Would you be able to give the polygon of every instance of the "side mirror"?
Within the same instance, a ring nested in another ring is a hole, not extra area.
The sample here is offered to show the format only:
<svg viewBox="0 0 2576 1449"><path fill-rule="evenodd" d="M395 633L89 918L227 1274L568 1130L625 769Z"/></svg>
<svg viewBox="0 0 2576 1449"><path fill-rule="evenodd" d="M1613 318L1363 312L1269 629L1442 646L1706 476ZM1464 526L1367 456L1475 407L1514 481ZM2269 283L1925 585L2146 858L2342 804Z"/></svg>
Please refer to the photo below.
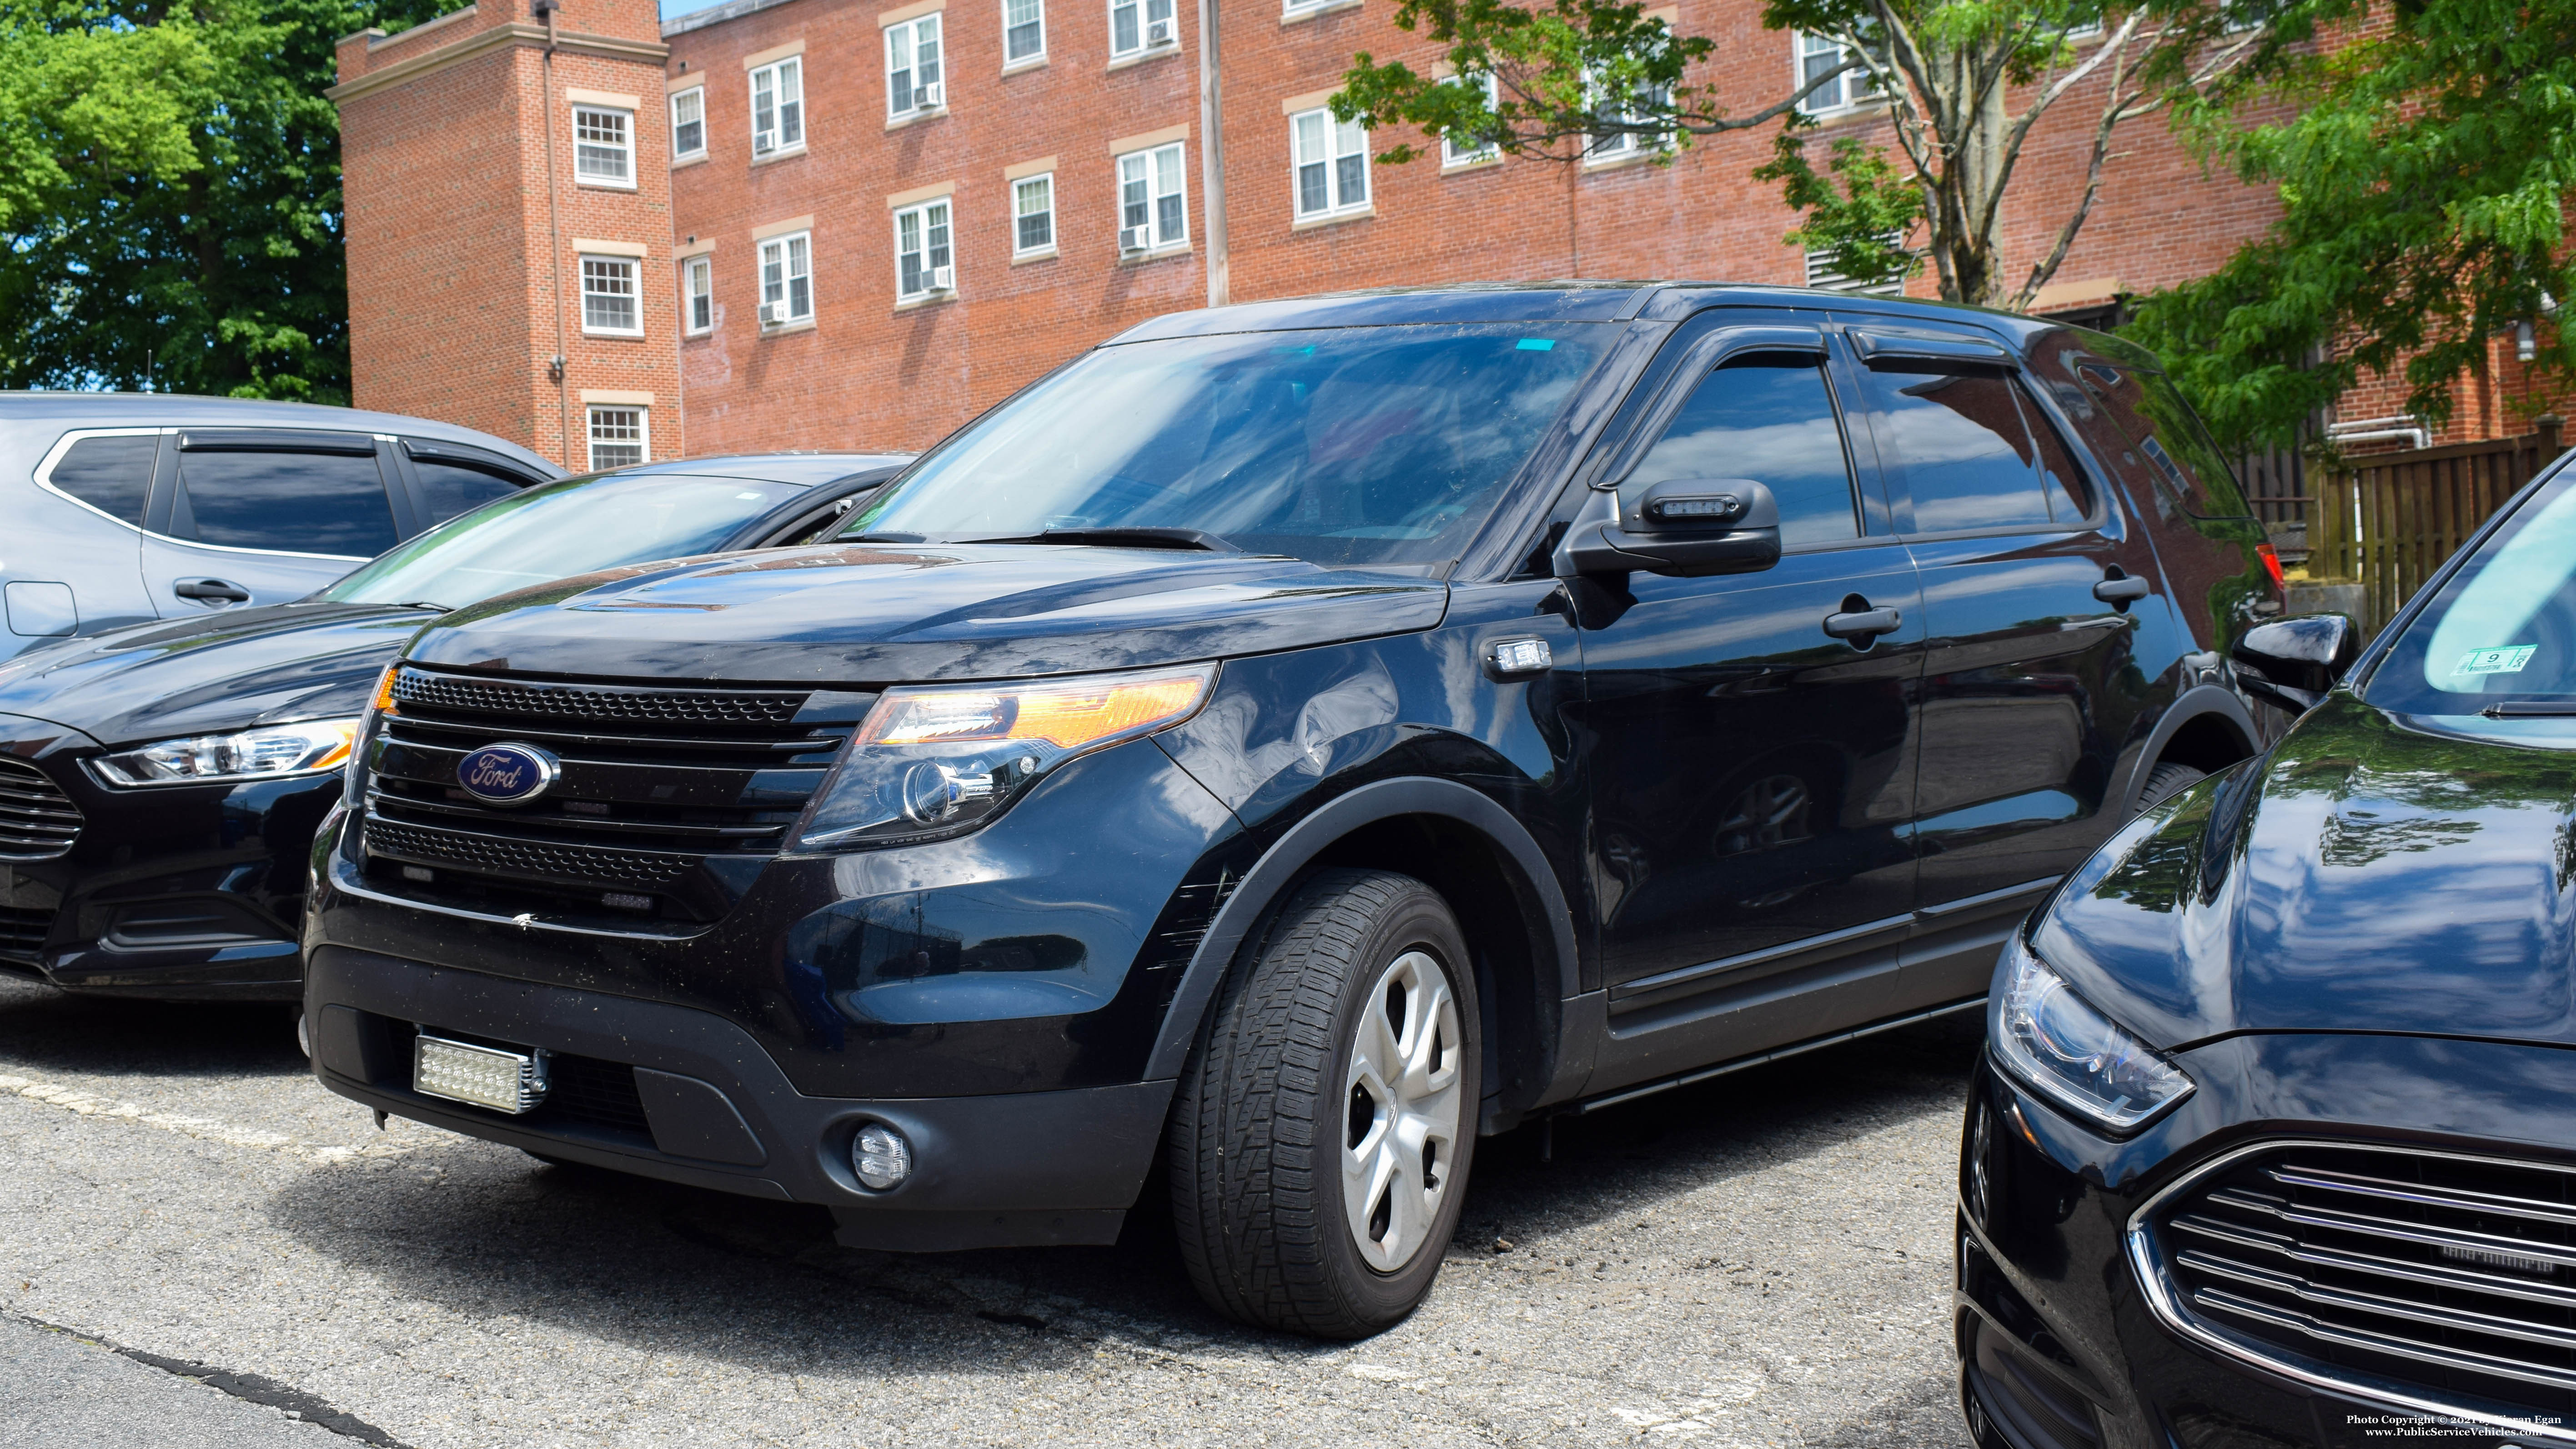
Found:
<svg viewBox="0 0 2576 1449"><path fill-rule="evenodd" d="M1622 517L1616 492L1598 492L1560 543L1553 560L1558 577L1644 572L1688 576L1749 572L1773 567L1781 553L1776 500L1764 484L1748 479L1669 479L1648 487L1632 517Z"/></svg>
<svg viewBox="0 0 2576 1449"><path fill-rule="evenodd" d="M2230 652L2239 685L2249 694L2296 714L2314 707L2343 676L2358 655L2362 641L2350 618L2339 614L2314 614L2277 620L2251 627L2239 637Z"/></svg>

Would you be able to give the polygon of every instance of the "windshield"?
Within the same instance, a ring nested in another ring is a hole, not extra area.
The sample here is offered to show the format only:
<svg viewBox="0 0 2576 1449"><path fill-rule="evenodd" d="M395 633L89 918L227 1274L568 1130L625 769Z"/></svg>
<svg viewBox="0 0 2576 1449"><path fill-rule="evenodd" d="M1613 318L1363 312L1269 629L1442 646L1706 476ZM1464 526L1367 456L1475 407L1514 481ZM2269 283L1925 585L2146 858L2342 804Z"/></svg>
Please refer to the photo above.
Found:
<svg viewBox="0 0 2576 1449"><path fill-rule="evenodd" d="M1371 327L1169 339L1102 347L976 422L930 456L846 532L942 542L1029 537L1052 530L1186 529L1212 534L1247 552L1290 555L1328 566L1429 565L1451 560L1617 333L1596 324Z"/></svg>
<svg viewBox="0 0 2576 1449"><path fill-rule="evenodd" d="M2537 706L2537 713L2576 712L2576 470L2568 470L2526 502L2478 551L2407 628L2372 676L2364 695L2370 703L2397 713L2466 716L2513 704Z"/></svg>
<svg viewBox="0 0 2576 1449"><path fill-rule="evenodd" d="M626 564L709 552L750 521L807 489L806 485L687 475L601 476L593 475L532 487L464 514L377 558L315 596L333 602L381 604L428 603L454 609L521 587Z"/></svg>

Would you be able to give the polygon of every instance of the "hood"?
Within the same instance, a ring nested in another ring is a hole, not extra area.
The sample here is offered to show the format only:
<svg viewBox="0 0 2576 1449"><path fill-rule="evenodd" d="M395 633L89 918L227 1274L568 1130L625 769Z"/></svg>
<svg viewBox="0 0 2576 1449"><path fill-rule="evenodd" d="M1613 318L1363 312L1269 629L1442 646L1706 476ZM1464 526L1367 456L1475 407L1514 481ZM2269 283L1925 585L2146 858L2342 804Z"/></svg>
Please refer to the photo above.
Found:
<svg viewBox="0 0 2576 1449"><path fill-rule="evenodd" d="M604 678L668 678L770 683L863 683L992 678L1128 668L1285 650L1433 627L1446 612L1447 586L1410 576L1329 569L1291 559L1084 546L1024 545L904 546L854 544L613 570L506 595L438 620L414 646L410 657L428 664Z"/></svg>
<svg viewBox="0 0 2576 1449"><path fill-rule="evenodd" d="M64 641L23 654L0 666L0 710L78 729L111 746L239 729L258 724L362 712L379 674L430 616L420 609L321 603L291 603L129 627Z"/></svg>
<svg viewBox="0 0 2576 1449"><path fill-rule="evenodd" d="M2155 1044L2176 1048L2229 1032L2315 1031L2432 1034L2544 1043L2576 1043L2576 892L2576 720L2487 721L2396 716L2339 691L2304 717L2272 754L2131 823L2063 886L2032 942L2041 957L2098 1006Z"/></svg>

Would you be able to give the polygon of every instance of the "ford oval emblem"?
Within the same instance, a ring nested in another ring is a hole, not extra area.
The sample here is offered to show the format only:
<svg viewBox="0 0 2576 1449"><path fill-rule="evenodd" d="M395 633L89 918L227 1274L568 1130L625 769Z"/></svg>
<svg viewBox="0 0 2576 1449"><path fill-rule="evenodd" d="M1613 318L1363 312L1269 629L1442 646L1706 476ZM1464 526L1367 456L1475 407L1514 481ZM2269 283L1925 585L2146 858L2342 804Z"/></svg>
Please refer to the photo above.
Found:
<svg viewBox="0 0 2576 1449"><path fill-rule="evenodd" d="M455 775L462 789L486 804L508 807L522 805L544 794L560 776L560 759L550 752L532 745L515 742L502 742L480 747L463 756Z"/></svg>

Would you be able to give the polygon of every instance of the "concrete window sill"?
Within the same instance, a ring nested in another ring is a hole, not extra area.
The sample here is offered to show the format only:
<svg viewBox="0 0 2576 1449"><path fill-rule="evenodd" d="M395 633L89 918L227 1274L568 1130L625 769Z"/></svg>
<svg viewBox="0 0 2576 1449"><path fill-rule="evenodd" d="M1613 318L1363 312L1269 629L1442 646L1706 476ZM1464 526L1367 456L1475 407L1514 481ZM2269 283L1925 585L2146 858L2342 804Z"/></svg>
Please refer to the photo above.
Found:
<svg viewBox="0 0 2576 1449"><path fill-rule="evenodd" d="M1444 162L1440 172L1442 176L1460 175L1497 169L1502 165L1503 157L1499 155L1456 162Z"/></svg>
<svg viewBox="0 0 2576 1449"><path fill-rule="evenodd" d="M1010 263L1014 266L1057 260L1060 254L1056 247L1048 247L1040 250L1014 255Z"/></svg>
<svg viewBox="0 0 2576 1449"><path fill-rule="evenodd" d="M936 108L915 111L904 116L888 120L883 128L889 132L929 121L946 117L949 113L949 108L943 105Z"/></svg>
<svg viewBox="0 0 2576 1449"><path fill-rule="evenodd" d="M1114 72L1156 60L1175 56L1180 53L1180 45L1176 42L1110 60L1104 70Z"/></svg>
<svg viewBox="0 0 2576 1449"><path fill-rule="evenodd" d="M1372 219L1377 214L1372 205L1348 211L1300 219L1292 222L1292 232L1303 232Z"/></svg>
<svg viewBox="0 0 2576 1449"><path fill-rule="evenodd" d="M763 339L816 330L815 319L808 318L774 326L764 326L759 329L758 336Z"/></svg>
<svg viewBox="0 0 2576 1449"><path fill-rule="evenodd" d="M785 160L804 157L807 153L807 147L801 143L797 146L775 150L765 153L756 153L752 158L751 164L757 166L769 164Z"/></svg>
<svg viewBox="0 0 2576 1449"><path fill-rule="evenodd" d="M1365 0L1328 0L1328 3L1303 6L1283 12L1279 22L1283 27L1330 15L1361 8Z"/></svg>
<svg viewBox="0 0 2576 1449"><path fill-rule="evenodd" d="M1050 65L1050 56L1042 54L1007 63L1002 67L1001 74L1005 77L1046 68Z"/></svg>
<svg viewBox="0 0 2576 1449"><path fill-rule="evenodd" d="M576 177L577 189L590 190L601 190L623 192L635 192L638 188L634 181L619 182L595 178L582 178Z"/></svg>
<svg viewBox="0 0 2576 1449"><path fill-rule="evenodd" d="M708 153L702 151L693 155L676 159L670 164L673 171L704 164L709 160Z"/></svg>
<svg viewBox="0 0 2576 1449"><path fill-rule="evenodd" d="M957 293L951 291L896 301L893 310L896 314L954 303L959 300Z"/></svg>
<svg viewBox="0 0 2576 1449"><path fill-rule="evenodd" d="M1581 164L1585 175L1615 171L1651 164L1656 158L1656 152L1641 150L1595 160L1586 160Z"/></svg>
<svg viewBox="0 0 2576 1449"><path fill-rule="evenodd" d="M1119 258L1118 266L1142 266L1169 259L1192 255L1193 245L1186 241L1141 253L1125 254Z"/></svg>

